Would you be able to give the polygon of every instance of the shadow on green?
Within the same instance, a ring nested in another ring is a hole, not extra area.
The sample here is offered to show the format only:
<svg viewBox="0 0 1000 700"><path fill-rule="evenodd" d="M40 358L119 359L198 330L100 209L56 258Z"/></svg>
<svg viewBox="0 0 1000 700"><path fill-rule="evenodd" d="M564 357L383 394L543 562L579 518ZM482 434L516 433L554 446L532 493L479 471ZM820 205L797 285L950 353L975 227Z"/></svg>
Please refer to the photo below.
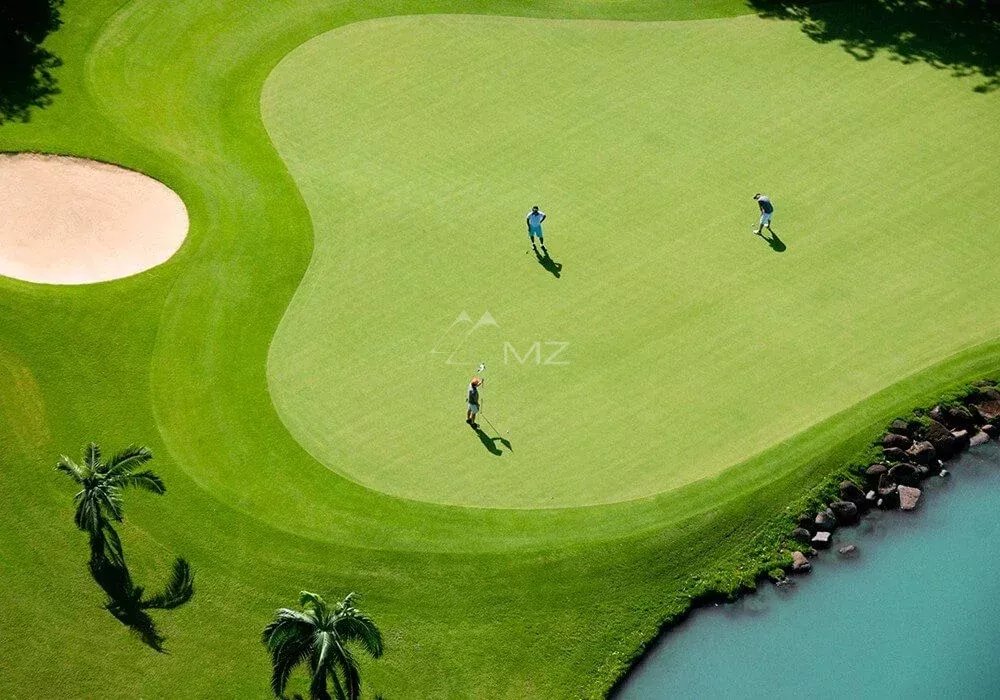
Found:
<svg viewBox="0 0 1000 700"><path fill-rule="evenodd" d="M769 245L773 251L779 253L784 252L787 248L786 244L781 240L775 232L769 230L770 236L766 236L759 232L755 232L755 235L757 235Z"/></svg>
<svg viewBox="0 0 1000 700"><path fill-rule="evenodd" d="M562 264L552 259L547 251L543 246L541 254L533 245L533 250L535 254L537 262L547 271L557 278L561 277Z"/></svg>
<svg viewBox="0 0 1000 700"><path fill-rule="evenodd" d="M493 438L479 427L472 428L485 448L492 454L496 456L503 456L503 450L498 447L497 442L509 451L512 451L512 446L509 440L498 436Z"/></svg>
<svg viewBox="0 0 1000 700"><path fill-rule="evenodd" d="M883 51L902 63L923 62L934 67L950 70L955 77L978 76L982 79L973 90L986 94L1000 88L1000 2L996 0L929 0L909 2L897 0L866 0L855 2L781 2L777 0L748 0L748 5L765 17L799 22L805 35L819 43L837 43L858 61L868 61Z"/></svg>

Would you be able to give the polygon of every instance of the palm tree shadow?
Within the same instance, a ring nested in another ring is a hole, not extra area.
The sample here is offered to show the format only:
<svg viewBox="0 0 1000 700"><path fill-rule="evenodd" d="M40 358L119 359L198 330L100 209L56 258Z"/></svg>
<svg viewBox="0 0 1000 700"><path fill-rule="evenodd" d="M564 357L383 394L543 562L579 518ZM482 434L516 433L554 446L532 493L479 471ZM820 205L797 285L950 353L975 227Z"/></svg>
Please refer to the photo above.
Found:
<svg viewBox="0 0 1000 700"><path fill-rule="evenodd" d="M761 233L755 233L763 240L768 243L768 244L774 252L781 253L787 250L787 246L778 236L774 231L769 230L770 236L765 236Z"/></svg>
<svg viewBox="0 0 1000 700"><path fill-rule="evenodd" d="M557 279L561 277L562 264L552 259L547 251L543 246L541 254L538 249L533 247L537 262L547 271L557 278Z"/></svg>
<svg viewBox="0 0 1000 700"><path fill-rule="evenodd" d="M151 609L173 609L186 603L193 595L193 578L188 563L181 557L174 562L172 578L163 592L146 598L144 588L135 585L123 559L119 561L113 560L102 553L91 557L89 565L92 576L108 597L105 607L112 615L139 637L141 641L159 653L166 653L163 645L165 638L158 630L154 621L147 611Z"/></svg>
<svg viewBox="0 0 1000 700"><path fill-rule="evenodd" d="M499 442L509 449L511 449L510 442L500 437L494 438L490 436L480 428L478 427L472 429L480 440L487 451L496 456L503 456L503 451L497 447L496 443Z"/></svg>

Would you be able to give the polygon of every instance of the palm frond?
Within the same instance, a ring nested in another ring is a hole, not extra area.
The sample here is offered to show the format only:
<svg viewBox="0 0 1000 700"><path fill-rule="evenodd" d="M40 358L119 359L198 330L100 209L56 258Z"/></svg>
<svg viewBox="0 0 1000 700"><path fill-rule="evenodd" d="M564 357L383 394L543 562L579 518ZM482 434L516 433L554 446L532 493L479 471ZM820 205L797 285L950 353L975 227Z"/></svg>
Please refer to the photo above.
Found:
<svg viewBox="0 0 1000 700"><path fill-rule="evenodd" d="M90 442L83 448L83 461L92 472L97 472L101 464L101 449L96 443Z"/></svg>
<svg viewBox="0 0 1000 700"><path fill-rule="evenodd" d="M344 678L344 689L348 700L355 700L360 697L361 691L361 684L360 671L356 661L350 651L338 643L338 654L337 663L341 670Z"/></svg>
<svg viewBox="0 0 1000 700"><path fill-rule="evenodd" d="M151 460L153 456L151 451L146 447L133 444L128 446L113 456L107 463L109 474L120 474L127 473Z"/></svg>
<svg viewBox="0 0 1000 700"><path fill-rule="evenodd" d="M66 474L72 478L78 483L81 483L85 477L84 470L65 455L62 455L55 467L56 470Z"/></svg>
<svg viewBox="0 0 1000 700"><path fill-rule="evenodd" d="M319 665L313 671L310 686L310 696L312 700L323 700L330 697L327 689L327 676L330 670L324 665Z"/></svg>
<svg viewBox="0 0 1000 700"><path fill-rule="evenodd" d="M284 645L293 640L304 639L311 645L313 636L316 629L316 622L307 615L298 611L286 609L281 609L277 611L275 619L264 628L262 635L262 643L274 654Z"/></svg>
<svg viewBox="0 0 1000 700"><path fill-rule="evenodd" d="M109 477L114 485L123 488L131 486L152 492L161 495L165 492L165 486L160 477L151 471L138 472L140 473L126 473L116 474Z"/></svg>
<svg viewBox="0 0 1000 700"><path fill-rule="evenodd" d="M124 516L123 507L123 502L119 488L109 483L105 482L92 489L93 498L95 498L98 505L103 507L102 510L106 511L109 517L118 522L122 521Z"/></svg>
<svg viewBox="0 0 1000 700"><path fill-rule="evenodd" d="M351 607L349 615L338 618L335 622L335 628L339 637L346 641L355 641L360 642L366 651L372 658L377 659L381 657L384 651L384 645L381 633L375 623L367 615Z"/></svg>
<svg viewBox="0 0 1000 700"><path fill-rule="evenodd" d="M307 637L288 640L272 651L272 669L271 688L276 697L282 697L289 678L294 668L308 659L312 649L311 640Z"/></svg>
<svg viewBox="0 0 1000 700"><path fill-rule="evenodd" d="M164 591L140 603L141 609L173 609L189 601L194 594L193 575L189 563L182 557L178 557L174 563L171 578Z"/></svg>
<svg viewBox="0 0 1000 700"><path fill-rule="evenodd" d="M93 534L100 530L102 521L99 505L93 493L86 490L81 490L73 497L77 505L74 517L74 521L78 529Z"/></svg>
<svg viewBox="0 0 1000 700"><path fill-rule="evenodd" d="M300 591L300 605L305 609L314 609L320 617L324 616L327 609L327 605L325 601L320 595L306 591Z"/></svg>

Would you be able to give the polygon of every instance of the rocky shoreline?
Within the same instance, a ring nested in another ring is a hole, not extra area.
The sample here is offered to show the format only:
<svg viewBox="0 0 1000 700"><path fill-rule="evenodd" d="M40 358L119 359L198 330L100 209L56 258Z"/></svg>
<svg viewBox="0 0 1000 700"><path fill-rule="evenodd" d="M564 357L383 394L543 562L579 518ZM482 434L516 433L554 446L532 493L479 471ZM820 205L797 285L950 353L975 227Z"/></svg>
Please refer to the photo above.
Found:
<svg viewBox="0 0 1000 700"><path fill-rule="evenodd" d="M880 439L881 459L868 465L854 478L839 483L839 500L832 500L823 508L801 513L788 537L786 550L790 555L790 563L770 575L776 583L786 583L785 573L805 574L811 570L810 558L831 546L833 533L839 528L857 525L864 514L872 509L912 511L918 506L922 495L921 482L932 477L947 477L949 473L944 464L969 447L979 445L1000 436L1000 391L994 381L984 381L975 385L957 400L936 405L928 411L916 410L909 419L895 419ZM856 551L853 545L845 545L838 550L841 555L850 556Z"/></svg>

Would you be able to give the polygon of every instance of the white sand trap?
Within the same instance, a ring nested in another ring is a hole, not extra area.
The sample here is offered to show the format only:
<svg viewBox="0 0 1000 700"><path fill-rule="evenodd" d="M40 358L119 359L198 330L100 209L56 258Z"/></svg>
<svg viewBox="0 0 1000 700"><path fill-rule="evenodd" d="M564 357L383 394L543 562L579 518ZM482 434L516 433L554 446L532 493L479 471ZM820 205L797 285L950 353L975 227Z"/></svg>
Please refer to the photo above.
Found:
<svg viewBox="0 0 1000 700"><path fill-rule="evenodd" d="M149 269L167 260L179 249L187 233L189 223L186 209L180 198L163 184L145 175L119 167L79 158L32 154L0 154L0 275L33 282L56 284L82 284L118 279Z"/></svg>

